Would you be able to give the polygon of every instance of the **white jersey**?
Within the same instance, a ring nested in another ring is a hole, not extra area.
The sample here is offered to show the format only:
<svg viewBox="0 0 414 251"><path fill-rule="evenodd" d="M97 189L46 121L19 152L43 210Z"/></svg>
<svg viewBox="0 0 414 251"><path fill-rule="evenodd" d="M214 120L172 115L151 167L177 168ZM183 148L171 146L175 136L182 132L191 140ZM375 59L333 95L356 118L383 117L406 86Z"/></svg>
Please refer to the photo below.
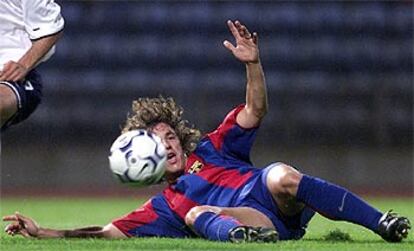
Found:
<svg viewBox="0 0 414 251"><path fill-rule="evenodd" d="M64 25L64 20L60 13L60 6L52 0L0 0L0 71L2 70L5 63L11 60L17 62L28 50L32 44L31 40L35 40L50 35L52 35L62 30ZM49 52L39 61L42 62L48 59L55 51L54 45Z"/></svg>

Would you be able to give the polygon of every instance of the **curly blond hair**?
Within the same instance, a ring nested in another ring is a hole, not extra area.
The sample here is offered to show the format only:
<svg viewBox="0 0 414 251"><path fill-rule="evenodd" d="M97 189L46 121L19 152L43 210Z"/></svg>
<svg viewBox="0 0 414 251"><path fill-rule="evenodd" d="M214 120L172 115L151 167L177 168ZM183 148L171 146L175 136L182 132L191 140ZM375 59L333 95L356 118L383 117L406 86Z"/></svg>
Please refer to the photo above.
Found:
<svg viewBox="0 0 414 251"><path fill-rule="evenodd" d="M195 148L200 139L201 134L199 130L190 125L188 121L182 118L183 110L181 106L177 105L174 99L170 97L166 98L160 96L157 98L139 98L138 100L134 100L132 104L132 114L128 115L126 122L122 130L122 133L136 129L150 129L160 122L164 122L172 127L180 140L182 148L186 154L190 154Z"/></svg>

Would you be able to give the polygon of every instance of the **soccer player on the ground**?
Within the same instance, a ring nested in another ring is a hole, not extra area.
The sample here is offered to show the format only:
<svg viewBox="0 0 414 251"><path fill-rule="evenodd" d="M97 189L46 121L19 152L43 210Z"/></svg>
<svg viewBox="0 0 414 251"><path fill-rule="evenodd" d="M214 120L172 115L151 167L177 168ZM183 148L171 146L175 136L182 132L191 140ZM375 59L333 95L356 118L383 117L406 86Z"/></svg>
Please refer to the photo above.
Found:
<svg viewBox="0 0 414 251"><path fill-rule="evenodd" d="M42 81L35 68L40 63L48 59L54 52L54 45L61 36L64 24L64 21L60 13L60 6L52 0L6 0L0 2L0 32L1 36L0 43L0 127L2 131L8 127L24 120L33 112L41 101L42 91Z"/></svg>
<svg viewBox="0 0 414 251"><path fill-rule="evenodd" d="M259 57L257 33L251 33L239 22L228 21L228 26L236 41L236 46L225 40L224 45L235 57L246 65L247 78L246 103L238 106L231 111L217 129L209 133L199 140L200 133L181 118L183 111L171 98L141 98L133 103L133 112L128 119L123 131L141 128L145 128L160 136L167 150L166 179L169 185L163 192L153 197L141 207L103 227L96 226L72 230L57 230L40 227L33 220L18 213L4 217L4 221L13 221L6 228L6 232L11 235L18 234L35 237L98 237L115 238L157 236L179 238L199 236L211 240L241 242L247 241L270 242L279 240L300 239L304 234L307 225L315 211L333 220L342 220L362 225L378 234L387 241L398 242L407 236L410 224L407 218L397 216L389 212L383 214L346 189L314 177L303 174L291 166L281 163L274 163L263 169L255 168L250 161L249 155L258 127L267 110L267 99L264 75Z"/></svg>

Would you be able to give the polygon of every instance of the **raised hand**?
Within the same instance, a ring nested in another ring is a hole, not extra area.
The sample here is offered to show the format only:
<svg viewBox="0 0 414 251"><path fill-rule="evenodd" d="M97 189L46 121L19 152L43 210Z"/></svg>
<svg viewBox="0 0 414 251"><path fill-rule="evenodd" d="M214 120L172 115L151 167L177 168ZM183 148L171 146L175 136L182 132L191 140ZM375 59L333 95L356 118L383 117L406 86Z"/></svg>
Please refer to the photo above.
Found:
<svg viewBox="0 0 414 251"><path fill-rule="evenodd" d="M224 41L223 44L227 49L231 51L236 58L245 63L258 63L259 61L258 36L256 32L250 33L246 27L246 26L242 24L238 21L233 22L228 19L227 24L231 32L234 37L236 42L236 46L235 46L227 40Z"/></svg>
<svg viewBox="0 0 414 251"><path fill-rule="evenodd" d="M39 233L40 228L39 226L35 221L28 217L24 216L17 212L15 214L6 216L3 217L3 221L11 221L11 223L6 226L5 231L7 234L12 235L19 234L25 237L37 237Z"/></svg>

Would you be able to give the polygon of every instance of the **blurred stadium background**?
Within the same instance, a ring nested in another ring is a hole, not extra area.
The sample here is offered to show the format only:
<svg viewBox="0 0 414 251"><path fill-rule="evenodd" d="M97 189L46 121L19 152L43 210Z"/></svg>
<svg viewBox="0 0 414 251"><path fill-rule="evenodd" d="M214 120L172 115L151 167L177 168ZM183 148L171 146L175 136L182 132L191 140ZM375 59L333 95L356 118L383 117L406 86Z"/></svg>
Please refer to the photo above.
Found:
<svg viewBox="0 0 414 251"><path fill-rule="evenodd" d="M53 58L39 68L45 81L43 103L30 119L1 135L1 191L3 196L40 194L120 194L131 190L118 184L112 177L107 164L108 149L118 134L133 99L142 96L173 96L186 109L186 117L205 132L214 128L231 108L244 100L245 69L222 45L222 40L231 38L225 23L227 19L239 19L259 34L262 61L265 69L270 100L270 111L261 128L252 157L259 167L276 160L290 163L303 171L338 183L358 192L382 195L413 195L413 5L411 1L324 2L194 1L56 1L61 4L66 23L65 33ZM146 190L133 190L134 195Z"/></svg>

